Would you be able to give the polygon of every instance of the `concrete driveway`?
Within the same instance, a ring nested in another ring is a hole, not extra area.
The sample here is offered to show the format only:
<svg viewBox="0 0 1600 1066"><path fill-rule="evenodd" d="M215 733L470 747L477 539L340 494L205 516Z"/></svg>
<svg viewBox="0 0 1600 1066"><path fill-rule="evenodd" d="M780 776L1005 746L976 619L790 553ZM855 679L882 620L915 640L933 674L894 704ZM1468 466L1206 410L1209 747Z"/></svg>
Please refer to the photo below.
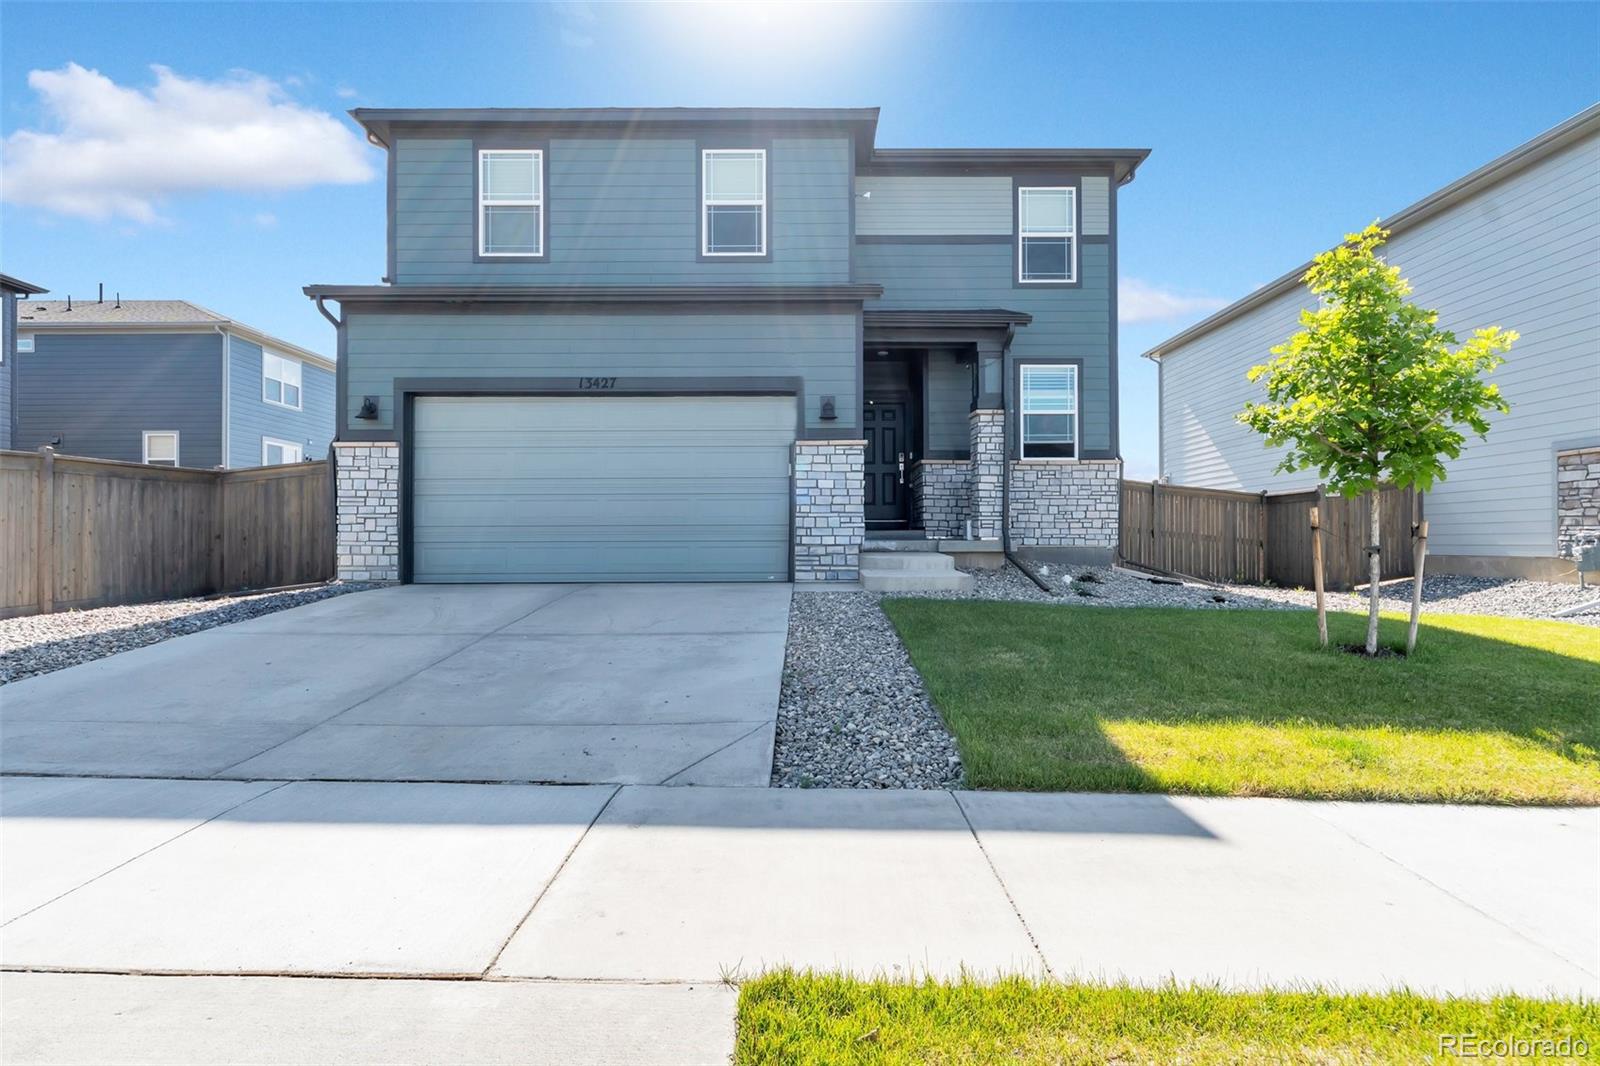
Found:
<svg viewBox="0 0 1600 1066"><path fill-rule="evenodd" d="M345 596L151 646L6 686L0 720L0 770L6 772L234 779L767 785L769 778L791 589L787 585L707 584L699 585L559 585L405 586Z"/></svg>

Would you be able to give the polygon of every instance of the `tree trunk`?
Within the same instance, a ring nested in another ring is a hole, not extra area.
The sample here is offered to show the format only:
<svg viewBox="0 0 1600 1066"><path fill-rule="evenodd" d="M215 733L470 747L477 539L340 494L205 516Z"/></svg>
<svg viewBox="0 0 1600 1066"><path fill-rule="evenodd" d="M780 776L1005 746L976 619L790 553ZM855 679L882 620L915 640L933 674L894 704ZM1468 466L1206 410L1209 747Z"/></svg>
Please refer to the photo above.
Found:
<svg viewBox="0 0 1600 1066"><path fill-rule="evenodd" d="M1376 655L1378 648L1378 635L1380 600L1381 557L1380 552L1380 508L1381 490L1375 489L1370 492L1368 561L1369 581L1369 614L1365 650L1369 656Z"/></svg>

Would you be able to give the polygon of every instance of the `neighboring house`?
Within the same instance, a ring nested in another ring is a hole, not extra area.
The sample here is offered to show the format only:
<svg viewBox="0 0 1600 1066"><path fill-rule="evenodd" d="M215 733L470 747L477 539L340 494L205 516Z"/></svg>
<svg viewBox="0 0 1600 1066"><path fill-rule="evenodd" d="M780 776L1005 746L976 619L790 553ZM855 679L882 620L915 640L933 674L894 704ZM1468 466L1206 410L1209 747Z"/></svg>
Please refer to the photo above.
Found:
<svg viewBox="0 0 1600 1066"><path fill-rule="evenodd" d="M13 447L27 450L51 443L63 454L199 468L258 466L325 458L333 430L335 378L333 361L183 300L44 301L28 299L18 302Z"/></svg>
<svg viewBox="0 0 1600 1066"><path fill-rule="evenodd" d="M889 532L977 538L1074 558L1110 560L1117 536L1116 195L1148 153L1139 149L878 149L876 109L355 110L352 115L390 155L387 285L306 287L338 329L340 569L344 576L409 581L638 580L852 580L864 537Z"/></svg>
<svg viewBox="0 0 1600 1066"><path fill-rule="evenodd" d="M1494 418L1486 441L1471 438L1424 501L1430 527L1428 571L1570 579L1574 545L1600 535L1600 109L1597 105L1382 222L1394 234L1382 252L1413 285L1415 302L1439 311L1441 325L1460 333L1497 324L1522 335L1494 376L1512 410ZM1160 474L1175 484L1253 491L1314 487L1317 472L1274 473L1282 454L1233 418L1262 389L1246 380L1246 370L1270 359L1269 349L1297 331L1300 309L1315 306L1300 280L1304 265L1145 353L1160 364Z"/></svg>
<svg viewBox="0 0 1600 1066"><path fill-rule="evenodd" d="M47 292L47 290L0 272L0 448L12 448L12 428L14 419L13 402L14 393L12 384L16 365L16 328L17 306L19 300Z"/></svg>

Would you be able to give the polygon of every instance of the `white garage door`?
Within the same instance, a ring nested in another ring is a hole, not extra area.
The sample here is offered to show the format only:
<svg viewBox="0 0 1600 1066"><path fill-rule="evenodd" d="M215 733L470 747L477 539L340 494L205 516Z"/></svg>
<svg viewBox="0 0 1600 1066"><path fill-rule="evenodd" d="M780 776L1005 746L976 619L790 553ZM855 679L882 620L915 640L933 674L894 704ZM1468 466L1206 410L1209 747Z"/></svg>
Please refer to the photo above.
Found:
<svg viewBox="0 0 1600 1066"><path fill-rule="evenodd" d="M411 577L418 582L788 580L790 507L789 466L796 419L795 400L788 396L732 397L418 397L413 404Z"/></svg>

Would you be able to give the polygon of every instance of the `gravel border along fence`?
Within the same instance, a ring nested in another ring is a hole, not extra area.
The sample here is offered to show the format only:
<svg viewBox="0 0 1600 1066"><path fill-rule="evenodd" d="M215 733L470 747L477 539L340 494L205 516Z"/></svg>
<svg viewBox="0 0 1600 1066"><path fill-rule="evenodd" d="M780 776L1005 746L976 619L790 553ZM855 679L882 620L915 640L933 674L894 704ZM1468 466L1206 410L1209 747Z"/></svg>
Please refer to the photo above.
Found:
<svg viewBox="0 0 1600 1066"><path fill-rule="evenodd" d="M338 582L304 589L213 598L197 598L35 615L0 620L0 685L69 667L176 637L371 588L377 585Z"/></svg>

